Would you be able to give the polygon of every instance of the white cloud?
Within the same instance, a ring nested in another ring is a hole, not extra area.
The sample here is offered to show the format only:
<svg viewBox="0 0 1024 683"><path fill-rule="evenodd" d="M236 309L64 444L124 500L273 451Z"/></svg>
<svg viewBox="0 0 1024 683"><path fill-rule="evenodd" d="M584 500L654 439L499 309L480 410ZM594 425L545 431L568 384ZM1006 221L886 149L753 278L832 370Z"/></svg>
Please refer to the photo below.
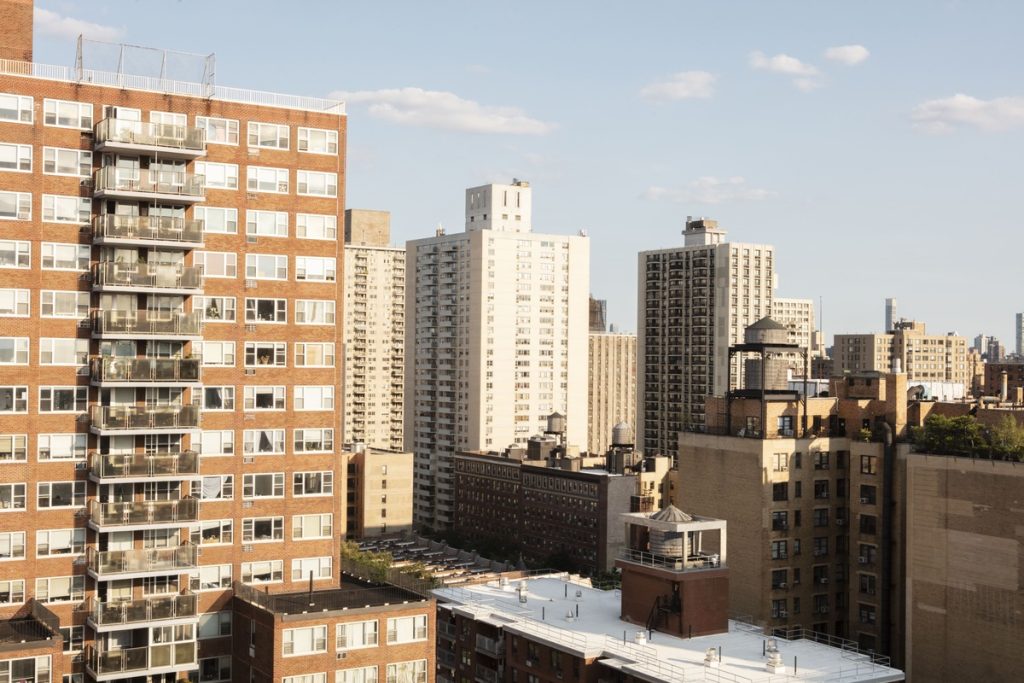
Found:
<svg viewBox="0 0 1024 683"><path fill-rule="evenodd" d="M911 115L914 127L928 133L949 133L958 125L969 125L988 132L1004 131L1024 126L1024 97L1003 97L986 100L963 94L957 94L951 97L926 101L914 108Z"/></svg>
<svg viewBox="0 0 1024 683"><path fill-rule="evenodd" d="M468 132L531 135L543 135L553 130L555 125L529 116L520 108L508 106L483 105L475 101L462 98L450 92L426 90L413 87L406 88L332 93L331 97L345 100L350 105L366 105L371 116L397 124Z"/></svg>
<svg viewBox="0 0 1024 683"><path fill-rule="evenodd" d="M862 45L856 44L851 45L837 46L827 48L824 53L824 58L851 66L859 64L867 60L870 55L870 51Z"/></svg>
<svg viewBox="0 0 1024 683"><path fill-rule="evenodd" d="M641 97L652 100L679 100L691 98L710 98L713 94L716 76L706 71L685 71L673 74L664 80L651 83L643 87L640 92Z"/></svg>
<svg viewBox="0 0 1024 683"><path fill-rule="evenodd" d="M794 77L792 82L795 87L804 92L818 88L822 84L820 71L814 66L789 55L781 53L770 57L759 51L755 51L750 54L749 64L755 69Z"/></svg>
<svg viewBox="0 0 1024 683"><path fill-rule="evenodd" d="M703 176L680 187L670 188L653 186L644 191L643 197L650 200L665 200L679 203L718 204L733 201L758 201L776 196L775 192L766 189L749 187L744 177L738 176L722 179L712 176Z"/></svg>
<svg viewBox="0 0 1024 683"><path fill-rule="evenodd" d="M98 24L62 15L56 12L37 7L34 8L34 28L40 35L44 35L69 39L76 39L80 34L87 38L102 41L118 41L125 33L123 28Z"/></svg>

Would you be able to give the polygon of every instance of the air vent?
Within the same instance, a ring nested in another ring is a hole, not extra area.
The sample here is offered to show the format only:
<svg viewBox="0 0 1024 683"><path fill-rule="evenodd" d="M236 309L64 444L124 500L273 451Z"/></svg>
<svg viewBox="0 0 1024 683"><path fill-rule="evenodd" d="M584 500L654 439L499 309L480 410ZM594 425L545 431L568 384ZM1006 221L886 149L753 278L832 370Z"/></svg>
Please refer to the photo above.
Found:
<svg viewBox="0 0 1024 683"><path fill-rule="evenodd" d="M245 500L244 502L243 500L242 507L245 508L249 508L253 507L253 501L249 500Z"/></svg>
<svg viewBox="0 0 1024 683"><path fill-rule="evenodd" d="M246 279L243 285L247 288L256 288L257 286L257 281L254 279Z"/></svg>
<svg viewBox="0 0 1024 683"><path fill-rule="evenodd" d="M249 243L254 243L252 244L258 243L258 237L255 235L248 235L247 233L246 240Z"/></svg>
<svg viewBox="0 0 1024 683"><path fill-rule="evenodd" d="M249 375L251 376L256 374L256 369L254 368L247 368L243 371L245 375Z"/></svg>
<svg viewBox="0 0 1024 683"><path fill-rule="evenodd" d="M253 545L249 544L242 546L242 551L245 553L249 553L253 552Z"/></svg>
<svg viewBox="0 0 1024 683"><path fill-rule="evenodd" d="M255 332L256 330L256 325L254 324L246 324L245 327L245 331L250 332Z"/></svg>
<svg viewBox="0 0 1024 683"><path fill-rule="evenodd" d="M254 463L254 456L244 456L243 459L243 464L250 464Z"/></svg>

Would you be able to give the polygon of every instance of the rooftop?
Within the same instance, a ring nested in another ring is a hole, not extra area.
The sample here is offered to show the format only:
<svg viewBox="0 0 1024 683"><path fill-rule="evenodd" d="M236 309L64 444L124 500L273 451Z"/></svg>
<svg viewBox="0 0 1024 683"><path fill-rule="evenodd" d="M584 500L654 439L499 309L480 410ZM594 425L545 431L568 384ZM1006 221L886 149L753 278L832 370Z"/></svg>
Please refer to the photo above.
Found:
<svg viewBox="0 0 1024 683"><path fill-rule="evenodd" d="M879 683L904 680L904 673L887 665L887 659L860 652L852 642L799 630L773 636L785 663L785 673L769 674L763 652L767 638L761 628L741 621L730 620L728 632L686 639L655 632L650 640L640 637L647 634L639 627L619 619L621 592L597 590L567 574L553 574L505 584L495 582L467 587L435 589L435 595L455 611L509 632L546 641L570 653L599 658L604 665L649 681L726 681L737 683L800 681ZM705 655L711 649L721 648L721 662L709 667L705 666ZM517 588L524 583L526 602L522 603ZM799 676L793 675L794 662Z"/></svg>
<svg viewBox="0 0 1024 683"><path fill-rule="evenodd" d="M235 596L275 614L292 615L320 613L334 611L410 603L424 601L423 597L410 591L394 586L371 586L353 582L337 589L317 590L305 592L269 594L247 585L236 582L234 588Z"/></svg>

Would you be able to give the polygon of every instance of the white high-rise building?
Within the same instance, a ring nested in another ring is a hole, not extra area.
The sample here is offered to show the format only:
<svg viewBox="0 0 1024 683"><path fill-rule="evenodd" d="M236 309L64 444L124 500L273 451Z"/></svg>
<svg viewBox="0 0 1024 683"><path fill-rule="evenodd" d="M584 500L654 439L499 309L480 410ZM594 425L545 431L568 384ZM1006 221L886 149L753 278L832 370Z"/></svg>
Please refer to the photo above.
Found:
<svg viewBox="0 0 1024 683"><path fill-rule="evenodd" d="M885 328L882 333L889 334L893 332L897 318L897 298L885 298Z"/></svg>
<svg viewBox="0 0 1024 683"><path fill-rule="evenodd" d="M545 430L547 416L557 411L567 418L567 444L586 444L588 421L589 240L585 237L531 233L530 190L528 183L516 181L511 185L489 185L466 190L466 232L410 241L407 245L407 285L405 449L415 452L416 522L440 529L451 524L453 500L452 460L456 451L505 449Z"/></svg>
<svg viewBox="0 0 1024 683"><path fill-rule="evenodd" d="M638 277L638 398L637 445L647 455L676 454L678 433L687 428L696 429L705 424L704 404L707 395L723 395L729 387L730 372L729 345L742 343L745 327L770 314L775 283L774 249L771 245L726 242L724 230L719 229L716 220L687 220L683 246L639 253ZM734 358L731 364L732 387L739 386L742 359Z"/></svg>

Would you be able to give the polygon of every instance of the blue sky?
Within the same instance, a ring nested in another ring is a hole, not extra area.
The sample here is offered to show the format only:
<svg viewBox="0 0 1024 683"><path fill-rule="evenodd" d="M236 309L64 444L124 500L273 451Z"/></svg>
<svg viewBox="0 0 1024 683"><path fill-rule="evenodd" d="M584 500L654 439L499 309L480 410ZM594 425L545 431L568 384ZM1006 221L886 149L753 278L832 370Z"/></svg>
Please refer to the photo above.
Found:
<svg viewBox="0 0 1024 683"><path fill-rule="evenodd" d="M772 243L776 246L781 296L823 298L826 333L870 331L882 328L884 296L897 296L901 314L926 321L932 331L995 334L1012 347L1013 313L1024 309L1020 280L1024 90L1018 70L1024 61L1024 4L1016 2L535 2L269 2L224 0L37 2L36 60L73 64L75 35L82 29L96 37L203 53L215 52L218 84L308 95L344 92L349 103L348 206L391 210L394 242L431 235L437 223L461 230L464 187L519 177L534 185L534 230L568 234L585 227L592 238L592 291L608 301L610 319L624 329L635 330L636 252L677 245L686 215L716 217L734 240Z"/></svg>

